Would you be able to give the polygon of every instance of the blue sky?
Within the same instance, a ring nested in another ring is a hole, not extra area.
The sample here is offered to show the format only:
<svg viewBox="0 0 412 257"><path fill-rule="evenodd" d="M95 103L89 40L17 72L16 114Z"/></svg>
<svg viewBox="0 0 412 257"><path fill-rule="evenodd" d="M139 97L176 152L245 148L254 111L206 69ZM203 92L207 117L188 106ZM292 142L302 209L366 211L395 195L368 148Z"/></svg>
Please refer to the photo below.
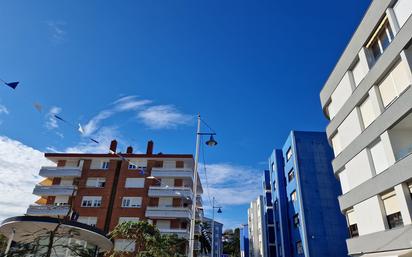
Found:
<svg viewBox="0 0 412 257"><path fill-rule="evenodd" d="M326 123L319 102L319 92L371 1L348 0L342 1L267 1L226 0L170 1L163 0L123 1L30 1L10 0L1 2L0 25L0 77L6 80L20 80L22 84L14 91L5 87L0 87L0 133L3 148L36 149L40 151L95 150L101 151L69 127L50 119L50 112L56 113L77 124L88 125L90 135L106 143L115 136L123 148L130 144L138 151L145 151L146 140L155 140L155 151L167 153L195 153L195 115L199 112L217 133L218 147L205 150L211 193L224 208L220 220L230 227L247 222L247 203L259 193L261 170L267 167L266 160L274 147L281 147L290 130L324 130ZM26 159L23 153L13 159L17 168ZM43 108L41 114L33 108L33 103L40 103Z"/></svg>

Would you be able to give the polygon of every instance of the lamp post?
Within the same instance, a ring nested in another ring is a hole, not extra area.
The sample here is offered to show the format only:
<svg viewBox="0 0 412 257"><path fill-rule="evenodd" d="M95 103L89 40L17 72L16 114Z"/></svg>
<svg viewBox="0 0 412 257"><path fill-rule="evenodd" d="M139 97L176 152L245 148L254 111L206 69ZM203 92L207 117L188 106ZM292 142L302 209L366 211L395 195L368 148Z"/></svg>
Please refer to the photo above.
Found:
<svg viewBox="0 0 412 257"><path fill-rule="evenodd" d="M200 131L201 125L201 119L200 114L198 114L197 121L196 144L196 148L194 168L193 194L192 213L190 229L189 242L189 257L194 257L194 233L196 217L196 206L197 200L196 202L197 194L198 166L199 156L200 140L201 136L206 135L210 135L210 139L206 142L206 145L211 146L211 147L217 145L217 143L214 139L213 136L217 134L215 133L203 133Z"/></svg>
<svg viewBox="0 0 412 257"><path fill-rule="evenodd" d="M214 243L215 235L214 237L215 230L214 226L215 224L214 215L215 209L218 209L217 213L222 213L221 207L217 206L215 206L215 197L213 197L212 202L212 240L211 253L211 257L215 257L214 254Z"/></svg>

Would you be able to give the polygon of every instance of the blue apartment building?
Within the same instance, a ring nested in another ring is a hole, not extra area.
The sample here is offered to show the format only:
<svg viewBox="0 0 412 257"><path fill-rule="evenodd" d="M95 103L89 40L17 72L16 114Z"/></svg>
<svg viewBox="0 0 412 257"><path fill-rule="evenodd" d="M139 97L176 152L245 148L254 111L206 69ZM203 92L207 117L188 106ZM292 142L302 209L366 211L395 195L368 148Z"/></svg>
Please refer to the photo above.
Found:
<svg viewBox="0 0 412 257"><path fill-rule="evenodd" d="M348 255L345 242L347 235L346 221L340 212L337 196L341 194L339 182L334 178L331 162L333 158L333 153L327 140L326 133L322 132L310 132L292 131L281 150L274 150L269 159L269 170L271 185L271 197L273 202L276 254L268 256L289 257L343 257Z"/></svg>
<svg viewBox="0 0 412 257"><path fill-rule="evenodd" d="M244 224L239 228L240 230L240 257L249 257L249 243L248 228L248 224Z"/></svg>
<svg viewBox="0 0 412 257"><path fill-rule="evenodd" d="M266 225L266 239L267 243L266 245L267 249L266 252L268 257L276 256L276 252L275 231L273 205L272 196L271 183L270 172L269 170L265 170L262 177L263 198L264 208L264 213Z"/></svg>

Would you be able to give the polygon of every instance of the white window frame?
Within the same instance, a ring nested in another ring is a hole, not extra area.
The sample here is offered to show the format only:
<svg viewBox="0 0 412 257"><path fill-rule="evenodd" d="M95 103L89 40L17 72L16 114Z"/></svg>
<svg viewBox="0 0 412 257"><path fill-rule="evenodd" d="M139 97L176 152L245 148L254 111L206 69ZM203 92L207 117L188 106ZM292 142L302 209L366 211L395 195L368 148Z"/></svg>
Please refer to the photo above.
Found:
<svg viewBox="0 0 412 257"><path fill-rule="evenodd" d="M126 178L125 184L125 188L144 188L145 184L145 179L143 178ZM140 181L138 182L142 181L144 183L141 185L133 185L133 180L136 181Z"/></svg>
<svg viewBox="0 0 412 257"><path fill-rule="evenodd" d="M106 178L102 177L90 177L92 178L88 178L86 182L86 187L93 188L104 188L106 182ZM104 183L103 187L98 185L102 183ZM92 184L92 181L94 185L90 185Z"/></svg>
<svg viewBox="0 0 412 257"><path fill-rule="evenodd" d="M90 208L96 208L101 207L102 199L102 197L100 196L83 196L82 200L81 207Z"/></svg>
<svg viewBox="0 0 412 257"><path fill-rule="evenodd" d="M141 208L142 202L142 197L123 197L122 200L122 208ZM133 203L134 199L136 201L140 200L140 204L136 203Z"/></svg>
<svg viewBox="0 0 412 257"><path fill-rule="evenodd" d="M108 161L102 161L101 164L101 169L106 169L104 170L109 169L110 162Z"/></svg>
<svg viewBox="0 0 412 257"><path fill-rule="evenodd" d="M119 224L126 222L132 221L133 222L138 222L140 219L137 217L119 217L118 225Z"/></svg>
<svg viewBox="0 0 412 257"><path fill-rule="evenodd" d="M77 221L81 223L86 224L90 226L95 227L97 223L98 217L84 216L80 216Z"/></svg>

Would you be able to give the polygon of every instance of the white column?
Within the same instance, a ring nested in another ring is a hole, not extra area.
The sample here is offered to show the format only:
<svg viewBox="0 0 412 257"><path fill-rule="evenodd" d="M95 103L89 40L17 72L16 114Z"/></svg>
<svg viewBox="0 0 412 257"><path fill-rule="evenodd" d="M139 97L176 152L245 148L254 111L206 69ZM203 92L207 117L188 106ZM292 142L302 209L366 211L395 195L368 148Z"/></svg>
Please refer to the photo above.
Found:
<svg viewBox="0 0 412 257"><path fill-rule="evenodd" d="M412 201L410 193L408 186L404 183L396 186L395 187L396 196L398 201L404 225L411 224L412 224L412 217L411 219L412 211Z"/></svg>
<svg viewBox="0 0 412 257"><path fill-rule="evenodd" d="M388 132L389 131L385 131L380 137L383 145L387 159L389 167L395 163L396 161L395 155L391 144L390 139Z"/></svg>
<svg viewBox="0 0 412 257"><path fill-rule="evenodd" d="M374 112L379 116L385 109L382 99L380 95L379 88L378 86L374 85L369 91L369 97L371 101Z"/></svg>
<svg viewBox="0 0 412 257"><path fill-rule="evenodd" d="M398 21L394 12L392 8L388 8L386 11L386 14L388 18L389 23L394 35L395 35L399 32L400 28Z"/></svg>

